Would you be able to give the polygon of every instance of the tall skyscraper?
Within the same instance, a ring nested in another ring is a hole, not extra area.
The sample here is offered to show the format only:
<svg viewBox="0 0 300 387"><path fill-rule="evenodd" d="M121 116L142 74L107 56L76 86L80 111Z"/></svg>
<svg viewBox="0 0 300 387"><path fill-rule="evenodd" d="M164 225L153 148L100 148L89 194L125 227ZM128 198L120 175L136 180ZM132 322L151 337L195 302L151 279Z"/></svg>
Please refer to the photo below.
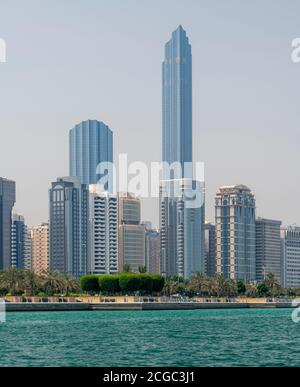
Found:
<svg viewBox="0 0 300 387"><path fill-rule="evenodd" d="M282 278L281 269L282 264L281 261L281 237L280 235L281 221L274 220L261 218L256 219L256 277L257 281L263 281L269 273L274 274L280 283Z"/></svg>
<svg viewBox="0 0 300 387"><path fill-rule="evenodd" d="M67 177L57 179L57 181L52 183L52 187L50 190L50 271L58 271L67 275L78 277L87 273L87 239L88 217L88 190L85 184L81 184L79 177Z"/></svg>
<svg viewBox="0 0 300 387"><path fill-rule="evenodd" d="M129 265L132 272L138 272L140 267L145 267L145 226L141 222L141 204L140 199L129 193L119 193L118 198L118 209L119 231L119 271L123 271L125 265Z"/></svg>
<svg viewBox="0 0 300 387"><path fill-rule="evenodd" d="M20 269L24 269L31 270L31 238L29 229L25 222L24 217L17 214L13 214L12 221L12 253L11 266Z"/></svg>
<svg viewBox="0 0 300 387"><path fill-rule="evenodd" d="M293 226L281 229L282 247L282 258L283 286L286 288L295 288L300 286L300 227Z"/></svg>
<svg viewBox="0 0 300 387"><path fill-rule="evenodd" d="M180 26L173 32L171 40L165 45L165 58L163 64L163 137L162 141L163 147L162 151L163 155L163 161L171 164L175 162L180 162L183 172L182 176L164 176L164 179L169 179L186 177L192 178L191 171L184 171L184 163L188 162L192 162L192 61L191 46L188 38L182 26Z"/></svg>
<svg viewBox="0 0 300 387"><path fill-rule="evenodd" d="M36 274L40 275L45 272L49 272L49 226L46 222L40 225L32 228L31 231L32 253L32 269Z"/></svg>
<svg viewBox="0 0 300 387"><path fill-rule="evenodd" d="M76 176L81 178L81 183L86 185L99 183L98 181L106 172L102 174L96 173L96 170L99 163L104 162L113 162L113 132L108 126L101 122L94 120L90 120L82 122L71 129L69 134L70 160L70 176Z"/></svg>
<svg viewBox="0 0 300 387"><path fill-rule="evenodd" d="M204 182L193 181L192 156L192 61L191 46L185 31L179 26L165 46L165 57L162 68L163 76L162 95L162 111L163 115L162 130L162 156L163 162L168 163L168 167L164 164L163 175L163 180L160 185L160 219L161 241L161 272L166 275L179 275L187 278L193 273L204 270ZM191 209L189 195L196 189L198 198L202 198L199 204ZM170 168L173 163L178 163L181 168L180 174L176 169ZM173 195L174 187L177 192Z"/></svg>
<svg viewBox="0 0 300 387"><path fill-rule="evenodd" d="M225 278L240 280L256 280L255 237L255 198L250 189L243 185L229 186L221 187L215 198L216 224L216 254L217 274L223 274Z"/></svg>
<svg viewBox="0 0 300 387"><path fill-rule="evenodd" d="M0 270L6 269L11 266L11 246L12 224L12 210L15 203L16 197L16 193L15 182L0 177Z"/></svg>
<svg viewBox="0 0 300 387"><path fill-rule="evenodd" d="M99 186L95 185L89 185L89 210L88 265L88 273L95 274L114 274L118 273L118 201L116 195L112 195L107 192L101 192Z"/></svg>
<svg viewBox="0 0 300 387"><path fill-rule="evenodd" d="M207 276L212 277L216 274L216 240L215 225L212 224L207 222L204 227L205 227L205 272Z"/></svg>

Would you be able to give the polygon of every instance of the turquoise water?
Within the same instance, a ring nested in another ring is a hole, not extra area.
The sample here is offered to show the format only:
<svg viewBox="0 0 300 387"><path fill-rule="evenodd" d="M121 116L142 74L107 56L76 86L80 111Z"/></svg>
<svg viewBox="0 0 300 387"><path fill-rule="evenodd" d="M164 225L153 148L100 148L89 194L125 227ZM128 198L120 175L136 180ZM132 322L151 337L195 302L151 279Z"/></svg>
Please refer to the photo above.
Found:
<svg viewBox="0 0 300 387"><path fill-rule="evenodd" d="M295 324L291 319L292 310L282 309L272 310L215 310L175 311L74 312L8 313L6 324L0 324L0 366L6 366L300 366L300 324Z"/></svg>

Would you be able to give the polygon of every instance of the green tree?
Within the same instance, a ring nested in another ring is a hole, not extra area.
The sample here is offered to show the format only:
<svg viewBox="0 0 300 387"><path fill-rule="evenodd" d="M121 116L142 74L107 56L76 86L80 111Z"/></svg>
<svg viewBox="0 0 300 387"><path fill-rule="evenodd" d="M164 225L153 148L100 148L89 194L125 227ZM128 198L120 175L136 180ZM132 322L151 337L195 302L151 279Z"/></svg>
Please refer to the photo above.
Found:
<svg viewBox="0 0 300 387"><path fill-rule="evenodd" d="M25 270L24 275L24 280L26 293L28 292L30 296L35 296L40 290L43 287L42 280L36 273L30 270Z"/></svg>
<svg viewBox="0 0 300 387"><path fill-rule="evenodd" d="M99 285L101 292L103 292L105 294L115 294L120 292L120 288L119 283L120 276L118 275L100 275L99 278Z"/></svg>
<svg viewBox="0 0 300 387"><path fill-rule="evenodd" d="M126 273L130 273L131 272L131 268L130 264L124 264L123 268L123 272Z"/></svg>
<svg viewBox="0 0 300 387"><path fill-rule="evenodd" d="M99 276L97 275L85 275L80 278L80 285L82 290L86 292L89 292L96 293L100 291L99 280Z"/></svg>
<svg viewBox="0 0 300 387"><path fill-rule="evenodd" d="M10 268L0 273L0 287L3 291L4 289L13 295L17 295L23 293L25 289L25 278L24 272L23 270L19 270L15 268Z"/></svg>
<svg viewBox="0 0 300 387"><path fill-rule="evenodd" d="M144 266L140 265L139 268L139 273L141 274L145 274L147 271L146 266Z"/></svg>
<svg viewBox="0 0 300 387"><path fill-rule="evenodd" d="M262 283L257 285L257 290L259 295L264 296L268 294L269 292L269 287L265 284L267 283Z"/></svg>
<svg viewBox="0 0 300 387"><path fill-rule="evenodd" d="M244 282L240 280L237 281L237 286L238 294L242 295L246 293L246 286Z"/></svg>

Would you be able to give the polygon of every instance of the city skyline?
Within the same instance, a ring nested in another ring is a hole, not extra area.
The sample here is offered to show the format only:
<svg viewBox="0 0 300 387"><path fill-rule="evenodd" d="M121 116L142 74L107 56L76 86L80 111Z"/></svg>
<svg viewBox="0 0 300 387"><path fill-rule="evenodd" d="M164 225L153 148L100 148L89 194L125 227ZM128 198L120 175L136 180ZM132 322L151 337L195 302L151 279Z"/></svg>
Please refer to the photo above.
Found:
<svg viewBox="0 0 300 387"><path fill-rule="evenodd" d="M174 2L174 13L168 21L150 36L150 25L136 26L140 33L139 42L144 39L143 55L133 56L136 45L130 39L134 31L129 22L133 18L135 8L129 7L126 16L126 33L121 38L121 27L113 32L105 22L105 27L110 39L109 44L104 40L100 27L81 29L77 32L78 44L87 41L83 53L95 55L89 76L83 59L76 65L64 55L63 49L67 43L72 57L76 49L70 42L66 27L79 17L81 7L78 3L64 21L52 12L69 8L54 2L49 12L57 23L58 31L52 36L47 22L43 37L33 37L34 28L27 31L31 43L20 50L22 22L17 13L18 29L13 22L11 27L2 17L12 15L8 5L2 4L0 35L5 37L8 47L7 63L0 66L0 81L3 86L0 102L0 127L9 133L1 142L0 149L1 175L16 181L18 194L16 211L24 215L30 226L48 221L47 193L51 182L58 176L68 175L68 130L78 122L88 119L102 120L113 128L117 141L115 154L127 150L131 159L150 161L161 159L159 147L153 147L154 143L160 144L161 101L160 92L161 70L159 64L163 57L162 45L169 37L170 32L180 24L187 30L194 48L194 143L195 159L205 161L207 181L207 219L213 221L214 215L213 199L218 187L227 184L245 184L250 185L257 199L259 216L280 219L286 224L299 223L299 218L289 199L300 191L291 167L298 162L296 147L298 135L296 107L296 92L299 88L298 67L290 61L290 43L297 33L295 16L298 5L289 9L278 7L268 9L268 28L266 36L262 38L263 21L257 14L258 1L246 6L247 16L245 8L235 7L237 20L249 20L244 26L236 22L226 29L221 44L210 28L209 21L214 16L221 25L223 19L213 13L213 7L206 2L198 3L190 1L192 11L189 17L182 15L180 2ZM143 201L143 219L158 224L158 203ZM91 11L120 16L116 1L111 6L91 1L92 9L82 11L91 15ZM32 1L25 7L19 3L24 15L36 22L38 14L44 22L43 10ZM123 54L122 38L129 53L121 66L109 45L115 46L119 37L118 46ZM152 17L155 7L140 8L137 2L132 1L142 22L148 10ZM57 75L57 82L48 83L43 68L45 58L52 73ZM36 53L41 46L42 40L54 55L37 58ZM276 27L276 22L284 12L289 21L280 32ZM234 2L229 2L226 7L221 5L228 23L233 20L230 11ZM30 97L25 99L21 91L13 103L9 103L15 91L26 90ZM148 145L151 150L133 146L129 138L135 138L138 143ZM94 53L92 40L100 46L103 60ZM77 89L91 92L83 97L81 92L76 97L69 95ZM167 15L167 2L161 6L162 19ZM29 181L35 174L39 183L33 188ZM101 92L94 94L93 85L101 86ZM35 74L26 72L29 65L36 70ZM20 162L11 163L13 155L17 155ZM38 84L39 77L43 77L43 90ZM244 158L244 148L253 150ZM255 22L258 29L254 32L250 25ZM126 100L127 93L133 101L120 104ZM20 113L16 117L8 105ZM61 96L66 104L63 113ZM36 100L32 92L43 97ZM36 10L29 16L33 3ZM55 144L56 148L55 157L51 148ZM19 72L18 79L14 80L15 71ZM32 143L35 152L28 152ZM19 166L26 165L25 173ZM128 79L121 78L126 72ZM29 90L27 81L33 85ZM136 103L140 113L133 107ZM203 22L199 28L199 17ZM63 92L58 96L61 85ZM37 120L32 119L35 111ZM262 7L267 10L267 2ZM57 72L58 61L61 68ZM275 50L269 50L270 44ZM268 55L263 51L268 48Z"/></svg>

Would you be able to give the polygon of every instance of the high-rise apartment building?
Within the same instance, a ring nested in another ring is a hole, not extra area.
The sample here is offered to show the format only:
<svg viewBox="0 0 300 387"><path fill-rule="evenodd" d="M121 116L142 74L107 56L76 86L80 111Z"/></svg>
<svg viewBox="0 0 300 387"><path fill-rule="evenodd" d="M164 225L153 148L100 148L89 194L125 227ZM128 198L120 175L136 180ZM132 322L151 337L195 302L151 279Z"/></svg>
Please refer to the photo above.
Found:
<svg viewBox="0 0 300 387"><path fill-rule="evenodd" d="M81 184L80 178L76 177L66 177L62 178L58 178L56 182L53 182L49 193L50 197L50 271L58 271L67 275L78 277L87 273L87 240L88 218L88 190L86 184Z"/></svg>
<svg viewBox="0 0 300 387"><path fill-rule="evenodd" d="M264 281L267 275L271 273L275 275L278 281L281 282L282 277L281 270L282 265L281 260L281 238L280 233L281 221L274 220L261 218L256 219L256 277L257 281Z"/></svg>
<svg viewBox="0 0 300 387"><path fill-rule="evenodd" d="M97 184L99 179L107 172L99 173L97 169L98 164L102 162L113 162L113 132L108 126L101 122L94 120L88 120L80 123L70 130L69 137L69 142L70 172L70 176L76 176L81 178L81 183L86 185L93 184Z"/></svg>
<svg viewBox="0 0 300 387"><path fill-rule="evenodd" d="M119 271L123 271L124 265L129 265L132 272L138 272L140 267L145 267L145 226L141 222L141 204L140 199L129 193L119 193L118 198L118 210L119 232L119 241L118 245L119 255Z"/></svg>
<svg viewBox="0 0 300 387"><path fill-rule="evenodd" d="M281 229L282 253L282 276L283 286L286 288L295 288L300 286L300 227L293 226Z"/></svg>
<svg viewBox="0 0 300 387"><path fill-rule="evenodd" d="M210 277L213 277L216 273L216 240L215 225L212 224L208 222L206 222L204 227L205 229L205 274Z"/></svg>
<svg viewBox="0 0 300 387"><path fill-rule="evenodd" d="M255 223L255 197L249 188L243 185L234 185L230 186L221 187L215 198L216 224L216 270L218 274L223 274L225 278L240 280L256 280Z"/></svg>
<svg viewBox="0 0 300 387"><path fill-rule="evenodd" d="M146 268L148 273L155 274L160 274L161 267L160 262L160 233L158 230L152 229L152 227L151 226L144 223L146 231L145 232L145 262Z"/></svg>
<svg viewBox="0 0 300 387"><path fill-rule="evenodd" d="M11 247L12 225L12 210L15 203L16 197L16 193L15 182L0 177L0 270L8 269L11 265Z"/></svg>
<svg viewBox="0 0 300 387"><path fill-rule="evenodd" d="M204 190L200 182L189 179L161 181L160 192L160 222L161 244L161 273L167 275L178 275L187 278L191 275L198 272L204 273L205 268L204 243Z"/></svg>
<svg viewBox="0 0 300 387"><path fill-rule="evenodd" d="M11 262L11 266L18 269L22 269L31 270L31 241L30 230L26 224L23 216L17 214L13 214L12 219L12 230L11 247L12 251Z"/></svg>
<svg viewBox="0 0 300 387"><path fill-rule="evenodd" d="M31 231L32 258L32 269L38 276L49 271L49 226L47 223L43 223L40 225L32 228Z"/></svg>
<svg viewBox="0 0 300 387"><path fill-rule="evenodd" d="M107 192L101 190L98 185L89 185L89 219L88 268L88 273L97 274L114 274L118 273L118 200L116 195L112 195Z"/></svg>

